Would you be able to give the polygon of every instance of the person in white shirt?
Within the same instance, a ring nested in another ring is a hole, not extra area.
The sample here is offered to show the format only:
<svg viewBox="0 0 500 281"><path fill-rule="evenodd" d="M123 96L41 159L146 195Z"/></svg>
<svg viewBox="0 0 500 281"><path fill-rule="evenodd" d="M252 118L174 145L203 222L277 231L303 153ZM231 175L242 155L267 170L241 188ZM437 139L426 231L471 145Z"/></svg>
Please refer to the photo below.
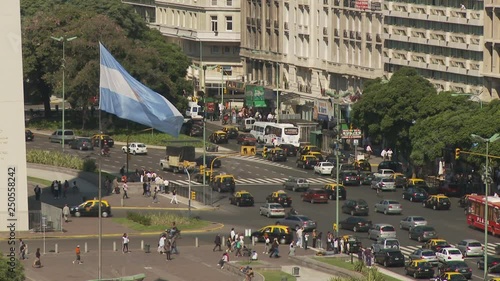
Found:
<svg viewBox="0 0 500 281"><path fill-rule="evenodd" d="M367 157L369 160L372 153L372 149L370 145L367 145L366 148L366 152L368 156Z"/></svg>
<svg viewBox="0 0 500 281"><path fill-rule="evenodd" d="M272 122L274 118L273 114L271 113L270 112L267 116L267 120L268 122Z"/></svg>
<svg viewBox="0 0 500 281"><path fill-rule="evenodd" d="M169 182L166 178L164 181L165 190L164 188L163 193L167 193L165 192L169 191Z"/></svg>
<svg viewBox="0 0 500 281"><path fill-rule="evenodd" d="M381 153L381 156L383 160L385 160L387 155L387 152L384 148Z"/></svg>
<svg viewBox="0 0 500 281"><path fill-rule="evenodd" d="M392 149L389 148L387 152L387 158L388 160L392 160L392 157L393 153Z"/></svg>
<svg viewBox="0 0 500 281"><path fill-rule="evenodd" d="M296 230L298 231L296 231L297 241L296 246L298 247L302 247L303 245L302 240L303 242L303 229L302 227Z"/></svg>
<svg viewBox="0 0 500 281"><path fill-rule="evenodd" d="M166 239L166 235L162 235L159 241L158 248L158 253L163 254L163 252L165 244Z"/></svg>

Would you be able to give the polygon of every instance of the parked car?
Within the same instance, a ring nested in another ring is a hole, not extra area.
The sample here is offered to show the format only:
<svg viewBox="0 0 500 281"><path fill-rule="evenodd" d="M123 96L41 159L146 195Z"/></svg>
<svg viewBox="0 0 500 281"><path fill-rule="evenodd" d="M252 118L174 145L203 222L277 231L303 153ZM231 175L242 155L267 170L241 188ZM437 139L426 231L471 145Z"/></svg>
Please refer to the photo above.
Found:
<svg viewBox="0 0 500 281"><path fill-rule="evenodd" d="M438 260L438 261L443 262L454 260L462 261L465 259L464 258L461 252L456 248L452 247L448 247L446 248L442 248L438 251L436 252L436 256Z"/></svg>
<svg viewBox="0 0 500 281"><path fill-rule="evenodd" d="M332 163L328 162L318 162L314 167L314 173L322 175L331 175L333 170L334 166Z"/></svg>
<svg viewBox="0 0 500 281"><path fill-rule="evenodd" d="M309 202L312 203L328 203L328 195L326 191L322 189L309 189L301 195L303 201Z"/></svg>
<svg viewBox="0 0 500 281"><path fill-rule="evenodd" d="M265 204L261 206L259 210L259 214L263 216L267 216L268 218L273 217L283 217L287 214L285 214L285 210L281 204L277 203L265 203Z"/></svg>
<svg viewBox="0 0 500 281"><path fill-rule="evenodd" d="M488 255L487 263L488 263L487 267L488 269L499 264L500 264L500 256L496 255ZM480 269L484 269L484 257L481 258L481 259L477 261L477 268Z"/></svg>
<svg viewBox="0 0 500 281"><path fill-rule="evenodd" d="M55 130L49 137L49 141L52 142L69 144L70 143L76 138L74 131L70 130L64 130L64 136L63 134L63 130ZM64 142L63 140L64 137Z"/></svg>
<svg viewBox="0 0 500 281"><path fill-rule="evenodd" d="M375 212L381 212L385 214L385 215L390 214L401 214L402 212L402 208L401 204L397 201L384 199L385 200L382 200L378 203L376 203L374 208Z"/></svg>
<svg viewBox="0 0 500 281"><path fill-rule="evenodd" d="M296 156L298 147L296 147L292 144L282 144L278 145L278 147L284 150L286 155L289 157Z"/></svg>
<svg viewBox="0 0 500 281"><path fill-rule="evenodd" d="M376 240L380 238L396 238L396 231L394 227L392 225L388 224L374 224L368 231L368 238L371 239Z"/></svg>
<svg viewBox="0 0 500 281"><path fill-rule="evenodd" d="M412 228L416 226L427 225L427 221L424 217L420 216L407 216L400 221L400 229L406 229L410 230Z"/></svg>
<svg viewBox="0 0 500 281"><path fill-rule="evenodd" d="M34 139L34 133L33 135L32 131L28 130L25 130L25 141L33 141Z"/></svg>
<svg viewBox="0 0 500 281"><path fill-rule="evenodd" d="M263 227L256 231L252 232L252 236L255 242L265 242L265 235L272 241L277 237L279 244L290 244L293 239L293 234L291 230L288 226L282 225L270 225Z"/></svg>
<svg viewBox="0 0 500 281"><path fill-rule="evenodd" d="M400 244L398 239L392 238L378 238L376 242L372 244L371 248L372 250L372 252L376 252L380 251L384 249L398 249L400 248Z"/></svg>
<svg viewBox="0 0 500 281"><path fill-rule="evenodd" d="M283 188L286 189L288 189L294 191L305 191L309 189L309 183L306 179L302 178L289 177L283 184Z"/></svg>
<svg viewBox="0 0 500 281"><path fill-rule="evenodd" d="M284 218L277 221L278 224L287 226L295 230L303 226L305 231L311 231L317 227L317 223L306 216L302 215L294 215L290 214Z"/></svg>
<svg viewBox="0 0 500 281"><path fill-rule="evenodd" d="M426 225L419 225L413 227L409 229L409 231L408 235L410 239L414 239L420 242L429 241L427 240L438 238L437 233L434 227Z"/></svg>
<svg viewBox="0 0 500 281"><path fill-rule="evenodd" d="M412 202L421 202L426 200L428 196L428 194L423 188L417 187L408 187L403 191L402 196L403 199L406 199Z"/></svg>
<svg viewBox="0 0 500 281"><path fill-rule="evenodd" d="M134 155L139 154L147 154L148 150L147 151L147 146L143 143L129 143L128 148L128 153L130 153ZM127 153L127 146L123 146L121 150L125 153Z"/></svg>
<svg viewBox="0 0 500 281"><path fill-rule="evenodd" d="M425 260L411 260L410 262L405 265L405 275L409 275L414 277L415 279L422 278L430 278L434 277L434 269L432 264Z"/></svg>
<svg viewBox="0 0 500 281"><path fill-rule="evenodd" d="M346 200L347 193L345 188L343 185L335 183L329 183L331 184L327 184L322 188L327 192L328 196L328 199L332 200L336 200L337 194L337 188L338 190L338 195L340 200Z"/></svg>
<svg viewBox="0 0 500 281"><path fill-rule="evenodd" d="M361 199L356 199L354 200L346 200L342 206L342 208L341 206L342 212L352 215L350 216L361 215L368 215L369 211L368 203L365 200Z"/></svg>
<svg viewBox="0 0 500 281"><path fill-rule="evenodd" d="M90 138L77 138L70 143L70 148L74 149L83 150L92 150L94 149Z"/></svg>
<svg viewBox="0 0 500 281"><path fill-rule="evenodd" d="M347 170L349 171L343 171L339 173L339 182L343 184L344 186L351 185L356 186L360 184L360 178L357 171L351 170ZM337 174L333 173L332 173L332 177L335 178Z"/></svg>
<svg viewBox="0 0 500 281"><path fill-rule="evenodd" d="M371 184L371 188L374 189L378 189L384 191L396 191L395 182L393 178L376 177L372 182Z"/></svg>
<svg viewBox="0 0 500 281"><path fill-rule="evenodd" d="M255 136L251 134L245 133L240 133L236 138L237 144L248 145L252 146L256 144L257 140Z"/></svg>
<svg viewBox="0 0 500 281"><path fill-rule="evenodd" d="M401 267L405 265L405 260L404 256L400 250L396 249L386 249L375 253L374 255L374 259L376 263L382 264L386 267L393 266L399 266Z"/></svg>
<svg viewBox="0 0 500 281"><path fill-rule="evenodd" d="M438 265L438 261L433 250L420 248L418 248L414 250L409 256L410 261L413 260L424 260L434 265Z"/></svg>
<svg viewBox="0 0 500 281"><path fill-rule="evenodd" d="M221 161L220 159L216 159L216 156L210 155L206 155L205 158L205 162L207 169L211 169L210 168L213 162L213 168L217 168L221 167ZM203 156L201 156L195 159L195 161L197 166L199 166L203 165Z"/></svg>
<svg viewBox="0 0 500 281"><path fill-rule="evenodd" d="M475 256L483 256L484 254L484 248L482 244L477 240L471 239L463 239L455 246L463 253L464 257Z"/></svg>
<svg viewBox="0 0 500 281"><path fill-rule="evenodd" d="M366 219L362 217L357 217L351 216L339 222L339 229L344 229L351 230L355 232L367 232L370 228L372 224L371 220Z"/></svg>
<svg viewBox="0 0 500 281"><path fill-rule="evenodd" d="M79 217L83 216L98 217L99 215L99 200L88 200L84 202L77 206L70 207L70 213L72 216ZM101 200L101 215L102 217L106 217L111 216L111 207L107 200Z"/></svg>
<svg viewBox="0 0 500 281"><path fill-rule="evenodd" d="M460 273L465 276L468 280L472 278L472 269L468 266L466 262L462 261L446 261L444 262L440 262L438 266L438 274L442 274L446 272L456 272Z"/></svg>

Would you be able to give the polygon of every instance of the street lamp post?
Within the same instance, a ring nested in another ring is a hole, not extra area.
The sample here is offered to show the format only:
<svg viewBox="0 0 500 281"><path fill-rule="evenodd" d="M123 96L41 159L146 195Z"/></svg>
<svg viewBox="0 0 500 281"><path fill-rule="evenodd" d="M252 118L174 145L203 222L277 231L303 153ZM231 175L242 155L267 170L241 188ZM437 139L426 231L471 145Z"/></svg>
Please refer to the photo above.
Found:
<svg viewBox="0 0 500 281"><path fill-rule="evenodd" d="M478 100L480 104L480 107L482 110L483 106L483 102L477 95L464 93L455 93L457 94L452 94L450 95L454 97L461 96L467 96L471 98L471 99L475 99L474 98Z"/></svg>
<svg viewBox="0 0 500 281"><path fill-rule="evenodd" d="M485 249L483 254L484 256L484 280L487 280L488 272L488 254L487 250L488 242L488 199L490 179L489 170L488 172L489 166L489 144L496 141L500 139L500 135L498 133L487 139L475 134L471 134L471 137L476 140L480 141L486 144L486 149L485 160L486 158L485 167L485 173L484 177L485 187L485 196L484 219L484 247Z"/></svg>
<svg viewBox="0 0 500 281"><path fill-rule="evenodd" d="M69 38L61 36L62 37L55 37L51 36L51 39L56 40L54 41L62 42L62 66L61 64L62 70L62 139L61 143L63 152L64 152L65 138L65 42L68 42L78 38L76 37L69 37Z"/></svg>
<svg viewBox="0 0 500 281"><path fill-rule="evenodd" d="M336 226L335 230L336 234L336 237L338 237L339 229L339 177L339 168L340 170L339 163L340 161L339 156L340 150L339 152L340 138L340 116L341 112L340 109L340 105L341 104L337 103L337 118L336 123L337 129L336 144L335 148L336 158L336 221Z"/></svg>
<svg viewBox="0 0 500 281"><path fill-rule="evenodd" d="M279 112L279 97L280 93L279 76L279 65L277 61L276 63L276 88L277 86L276 93L277 94L276 101L276 123L279 123L279 117L280 113Z"/></svg>

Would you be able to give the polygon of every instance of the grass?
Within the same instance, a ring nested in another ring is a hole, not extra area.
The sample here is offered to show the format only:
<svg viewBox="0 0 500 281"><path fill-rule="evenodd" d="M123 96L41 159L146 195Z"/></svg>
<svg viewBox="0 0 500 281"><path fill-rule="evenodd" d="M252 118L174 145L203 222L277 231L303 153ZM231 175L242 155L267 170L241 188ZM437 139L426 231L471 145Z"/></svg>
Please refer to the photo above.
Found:
<svg viewBox="0 0 500 281"><path fill-rule="evenodd" d="M126 218L111 218L115 222L121 224L131 229L141 232L161 232L168 228L173 223L167 224L154 224L147 226L132 221ZM176 220L176 225L181 231L190 230L202 229L212 224L212 223L208 221L193 219L181 222L181 220Z"/></svg>
<svg viewBox="0 0 500 281"><path fill-rule="evenodd" d="M282 281L284 278L285 276L287 281L295 281L297 280L296 277L282 271L272 270L266 270L262 271L256 271L259 273L263 275L266 281Z"/></svg>
<svg viewBox="0 0 500 281"><path fill-rule="evenodd" d="M353 263L351 264L350 262L346 262L347 258L332 258L318 257L314 257L315 260L320 262L327 263L327 264L354 271L355 269L355 264L357 261L357 257L353 257ZM384 276L383 280L386 281L399 281L399 279L383 274L379 272L382 276Z"/></svg>
<svg viewBox="0 0 500 281"><path fill-rule="evenodd" d="M50 186L52 182L48 180L28 176L27 179L28 182L30 182L42 185L43 186Z"/></svg>

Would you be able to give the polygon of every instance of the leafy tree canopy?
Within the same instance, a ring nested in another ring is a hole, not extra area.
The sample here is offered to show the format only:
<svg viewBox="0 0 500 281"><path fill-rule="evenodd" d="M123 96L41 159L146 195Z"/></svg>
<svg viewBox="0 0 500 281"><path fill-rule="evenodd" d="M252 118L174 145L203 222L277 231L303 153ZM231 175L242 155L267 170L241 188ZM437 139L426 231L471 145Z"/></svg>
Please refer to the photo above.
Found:
<svg viewBox="0 0 500 281"><path fill-rule="evenodd" d="M17 259L14 260L16 261L12 261L9 257L2 253L0 253L0 275L2 280L17 281L25 281L24 267L22 263Z"/></svg>

